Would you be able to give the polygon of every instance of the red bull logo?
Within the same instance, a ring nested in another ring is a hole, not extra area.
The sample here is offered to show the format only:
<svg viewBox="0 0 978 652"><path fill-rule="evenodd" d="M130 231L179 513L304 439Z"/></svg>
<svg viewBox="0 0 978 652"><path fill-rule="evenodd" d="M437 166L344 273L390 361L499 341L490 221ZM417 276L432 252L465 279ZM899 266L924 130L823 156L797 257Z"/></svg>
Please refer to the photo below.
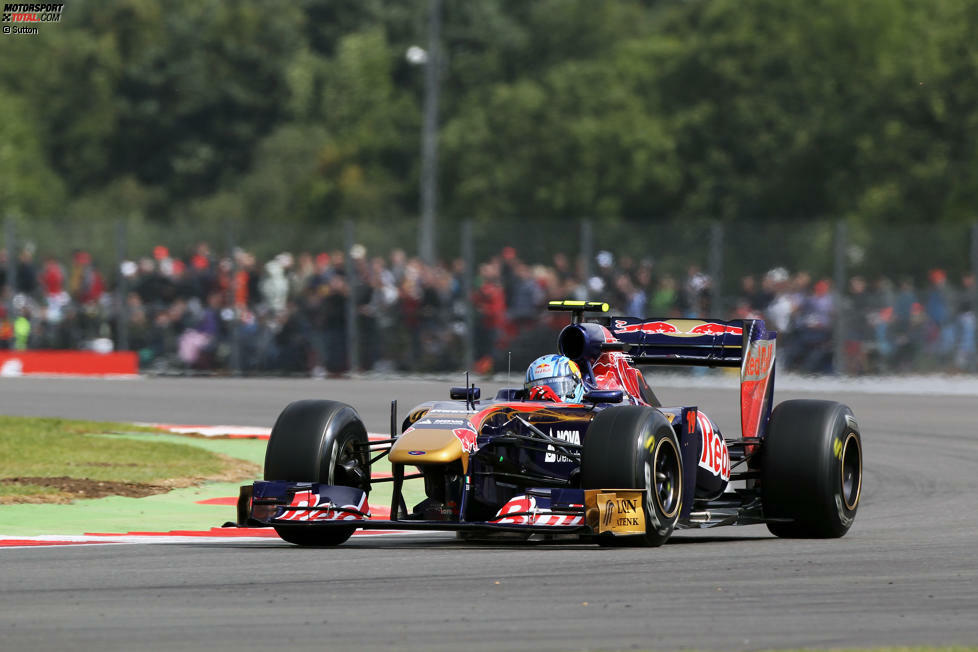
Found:
<svg viewBox="0 0 978 652"><path fill-rule="evenodd" d="M620 320L615 322L615 330L619 333L640 333L663 334L676 334L682 332L672 323L665 321L658 321L630 324Z"/></svg>
<svg viewBox="0 0 978 652"><path fill-rule="evenodd" d="M693 335L709 335L716 336L725 334L742 335L742 328L730 326L720 323L708 322L695 327L687 332Z"/></svg>
<svg viewBox="0 0 978 652"><path fill-rule="evenodd" d="M724 481L729 481L730 473L729 451L723 438L715 428L711 420L702 412L698 412L696 417L702 433L702 453L698 466L708 471L714 476L718 476Z"/></svg>
<svg viewBox="0 0 978 652"><path fill-rule="evenodd" d="M629 324L623 320L616 320L614 325L617 334L632 333L642 333L689 336L703 336L742 335L743 331L741 327L733 326L716 322L705 322L690 320L664 321L654 321Z"/></svg>
<svg viewBox="0 0 978 652"><path fill-rule="evenodd" d="M474 430L467 428L458 428L453 430L453 434L460 440L464 452L470 452L474 451L477 445L477 434Z"/></svg>
<svg viewBox="0 0 978 652"><path fill-rule="evenodd" d="M751 346L744 361L742 374L744 381L754 381L765 380L768 376L773 361L775 348L774 341L755 341Z"/></svg>

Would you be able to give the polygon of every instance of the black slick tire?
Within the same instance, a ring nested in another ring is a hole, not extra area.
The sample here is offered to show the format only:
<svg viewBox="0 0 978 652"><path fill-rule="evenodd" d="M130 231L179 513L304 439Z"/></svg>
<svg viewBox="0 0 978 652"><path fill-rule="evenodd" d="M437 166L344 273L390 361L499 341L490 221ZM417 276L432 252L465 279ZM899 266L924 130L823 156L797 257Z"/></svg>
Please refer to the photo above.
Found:
<svg viewBox="0 0 978 652"><path fill-rule="evenodd" d="M366 430L356 411L350 406L339 402L323 400L301 400L289 404L279 416L272 430L266 450L264 479L297 482L312 482L355 487L369 491L369 453L367 449L368 440ZM276 525L275 529L281 538L291 543L307 546L334 546L346 542L356 529L355 526L344 527L284 526Z"/></svg>
<svg viewBox="0 0 978 652"><path fill-rule="evenodd" d="M600 535L594 538L601 545L630 545L661 546L669 538L679 518L683 492L682 462L678 437L666 418L657 410L643 406L619 406L606 409L595 416L589 427L583 444L581 468L581 486L585 489L634 489L646 491L645 507L646 535L613 536Z"/></svg>
<svg viewBox="0 0 978 652"><path fill-rule="evenodd" d="M844 536L853 523L860 499L862 479L862 449L859 428L849 408L837 402L814 400L791 400L779 404L773 411L762 453L761 485L763 508L768 528L776 536L790 538L836 538Z"/></svg>

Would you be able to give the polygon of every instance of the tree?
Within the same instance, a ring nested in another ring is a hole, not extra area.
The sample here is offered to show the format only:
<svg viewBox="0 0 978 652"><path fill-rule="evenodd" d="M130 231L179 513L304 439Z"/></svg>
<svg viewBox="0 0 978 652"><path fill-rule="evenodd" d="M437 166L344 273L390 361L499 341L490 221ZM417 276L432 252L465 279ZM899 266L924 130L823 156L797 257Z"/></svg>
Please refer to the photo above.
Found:
<svg viewBox="0 0 978 652"><path fill-rule="evenodd" d="M55 215L61 205L64 193L61 181L47 164L41 143L42 126L29 109L29 104L21 98L11 95L0 94L0 205L6 215Z"/></svg>

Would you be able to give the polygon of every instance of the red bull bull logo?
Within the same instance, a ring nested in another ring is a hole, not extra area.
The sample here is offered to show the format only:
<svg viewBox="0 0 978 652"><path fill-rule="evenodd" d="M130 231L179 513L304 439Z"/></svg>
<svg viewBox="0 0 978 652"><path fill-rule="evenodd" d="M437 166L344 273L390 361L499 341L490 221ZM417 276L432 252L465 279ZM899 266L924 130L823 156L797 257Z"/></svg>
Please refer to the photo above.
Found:
<svg viewBox="0 0 978 652"><path fill-rule="evenodd" d="M720 323L708 322L695 327L687 332L694 335L710 335L714 336L726 334L742 335L742 328L727 325Z"/></svg>
<svg viewBox="0 0 978 652"><path fill-rule="evenodd" d="M687 336L710 336L733 335L742 335L743 331L741 327L729 325L717 322L706 322L695 320L687 320L653 321L630 324L623 320L616 320L614 325L616 334L635 333L642 333Z"/></svg>
<svg viewBox="0 0 978 652"><path fill-rule="evenodd" d="M618 333L641 333L664 334L676 334L682 332L673 324L667 321L657 321L629 324L620 320L615 322L615 331Z"/></svg>
<svg viewBox="0 0 978 652"><path fill-rule="evenodd" d="M477 433L473 430L469 428L458 428L453 430L453 434L460 440L464 452L473 452L477 445Z"/></svg>

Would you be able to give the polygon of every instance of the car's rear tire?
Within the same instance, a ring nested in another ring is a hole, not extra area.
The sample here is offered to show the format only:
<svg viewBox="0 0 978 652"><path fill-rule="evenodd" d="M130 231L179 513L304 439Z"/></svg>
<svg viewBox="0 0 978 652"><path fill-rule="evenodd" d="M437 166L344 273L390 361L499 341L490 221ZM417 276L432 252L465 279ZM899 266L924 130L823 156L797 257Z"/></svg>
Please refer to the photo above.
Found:
<svg viewBox="0 0 978 652"><path fill-rule="evenodd" d="M853 523L861 494L862 472L862 449L859 428L849 408L837 402L814 400L790 400L777 405L772 414L762 454L761 488L764 513L769 531L781 538L837 538L845 535Z"/></svg>
<svg viewBox="0 0 978 652"><path fill-rule="evenodd" d="M357 487L365 491L369 490L369 463L368 440L366 430L356 411L350 406L340 402L321 400L304 400L291 403L281 413L273 427L266 450L264 479L297 482L315 482L334 485ZM275 525L275 529L281 538L291 543L307 546L334 546L345 542L356 531L356 526L289 526Z"/></svg>
<svg viewBox="0 0 978 652"><path fill-rule="evenodd" d="M682 462L678 437L666 418L657 410L643 406L619 406L606 409L595 416L588 429L583 445L581 467L581 486L585 489L635 489L645 491L646 534L623 536L601 535L594 538L601 545L636 545L659 546L665 543L675 527L680 515L683 491Z"/></svg>

